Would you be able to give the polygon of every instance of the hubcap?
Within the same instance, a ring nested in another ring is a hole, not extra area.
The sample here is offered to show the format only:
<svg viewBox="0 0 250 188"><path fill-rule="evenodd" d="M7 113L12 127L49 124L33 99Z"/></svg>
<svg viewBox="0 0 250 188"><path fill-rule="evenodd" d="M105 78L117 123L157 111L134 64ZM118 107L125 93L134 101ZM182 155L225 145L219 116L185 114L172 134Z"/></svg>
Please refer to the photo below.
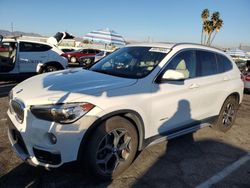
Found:
<svg viewBox="0 0 250 188"><path fill-rule="evenodd" d="M235 112L234 105L230 103L228 103L223 113L223 117L222 121L223 125L227 126L231 126L231 124L232 124Z"/></svg>
<svg viewBox="0 0 250 188"><path fill-rule="evenodd" d="M114 129L108 134L104 136L99 145L96 155L96 162L101 171L106 174L111 174L120 164L120 163L125 161L128 157L130 153L130 144L131 138L128 133L125 129Z"/></svg>

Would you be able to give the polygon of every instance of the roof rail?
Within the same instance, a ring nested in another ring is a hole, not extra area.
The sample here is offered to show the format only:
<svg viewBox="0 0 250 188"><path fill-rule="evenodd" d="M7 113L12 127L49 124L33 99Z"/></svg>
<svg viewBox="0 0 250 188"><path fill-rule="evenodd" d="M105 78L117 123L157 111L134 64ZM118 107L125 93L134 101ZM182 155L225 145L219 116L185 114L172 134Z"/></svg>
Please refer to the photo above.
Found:
<svg viewBox="0 0 250 188"><path fill-rule="evenodd" d="M183 42L185 43L177 43L171 48L173 48L180 45L196 45L204 47L212 48L218 50L223 51L225 50L216 47L203 45L204 44L191 43L185 42L187 43Z"/></svg>

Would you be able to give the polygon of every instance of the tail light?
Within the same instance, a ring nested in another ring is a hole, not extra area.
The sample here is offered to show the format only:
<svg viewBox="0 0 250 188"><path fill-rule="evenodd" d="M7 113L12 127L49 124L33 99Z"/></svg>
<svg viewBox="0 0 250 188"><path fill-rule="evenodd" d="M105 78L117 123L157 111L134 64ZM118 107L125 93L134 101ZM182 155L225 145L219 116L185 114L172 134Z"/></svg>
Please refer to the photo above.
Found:
<svg viewBox="0 0 250 188"><path fill-rule="evenodd" d="M245 81L250 81L250 75L246 75L248 76L245 76Z"/></svg>

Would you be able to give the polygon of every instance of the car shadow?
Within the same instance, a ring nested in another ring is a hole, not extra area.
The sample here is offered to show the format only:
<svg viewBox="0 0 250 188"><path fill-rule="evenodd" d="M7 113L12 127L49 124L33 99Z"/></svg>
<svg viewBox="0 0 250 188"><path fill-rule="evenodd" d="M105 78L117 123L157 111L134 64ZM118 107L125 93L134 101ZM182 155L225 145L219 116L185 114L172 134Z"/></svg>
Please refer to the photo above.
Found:
<svg viewBox="0 0 250 188"><path fill-rule="evenodd" d="M132 187L194 187L198 185L220 171L240 157L246 154L247 152L233 146L214 140L207 139L195 141L193 134L194 132L178 138L171 139L162 146L166 149L158 157L156 161L150 165L150 166L142 176L133 183ZM202 121L193 119L191 114L190 103L186 100L180 100L176 111L171 118L162 123L158 130L159 134L165 136L167 133L167 137L171 138L171 133L173 136L173 126L175 129L182 128L186 124L201 125ZM210 129L208 126L206 129Z"/></svg>
<svg viewBox="0 0 250 188"><path fill-rule="evenodd" d="M192 134L190 134L179 138L158 144L150 147L141 152L129 169L116 179L112 181L102 182L97 180L85 173L82 173L78 166L71 166L63 167L50 171L44 170L43 168L35 167L23 163L13 169L0 178L0 187L105 187L109 186L116 187L193 187L198 185L223 169L245 154L247 153L231 145L208 139L199 141L195 141Z"/></svg>

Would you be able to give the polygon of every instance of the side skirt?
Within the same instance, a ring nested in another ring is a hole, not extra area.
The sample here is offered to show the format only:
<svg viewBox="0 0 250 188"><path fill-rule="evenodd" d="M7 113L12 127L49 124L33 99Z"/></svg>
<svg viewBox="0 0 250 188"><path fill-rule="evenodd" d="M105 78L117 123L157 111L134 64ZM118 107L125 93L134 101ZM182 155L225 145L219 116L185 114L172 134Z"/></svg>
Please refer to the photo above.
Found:
<svg viewBox="0 0 250 188"><path fill-rule="evenodd" d="M206 127L211 126L213 122L217 119L218 116L213 116L215 117L208 118L202 121L191 123L193 124L186 125L177 129L168 131L164 133L157 135L151 137L144 140L143 148L146 148L153 145L157 144L161 142L170 140L187 134L192 133L202 128Z"/></svg>

